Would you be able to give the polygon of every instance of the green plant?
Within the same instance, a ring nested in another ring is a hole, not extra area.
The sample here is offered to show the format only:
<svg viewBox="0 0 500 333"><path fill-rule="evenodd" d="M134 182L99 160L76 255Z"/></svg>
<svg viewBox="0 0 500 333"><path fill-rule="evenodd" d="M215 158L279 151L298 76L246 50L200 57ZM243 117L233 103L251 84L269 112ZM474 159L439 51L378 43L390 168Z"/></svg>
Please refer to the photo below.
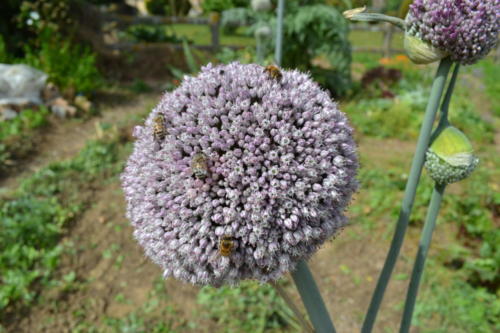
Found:
<svg viewBox="0 0 500 333"><path fill-rule="evenodd" d="M21 112L16 118L6 121L0 122L0 142L5 141L8 137L13 136L19 136L25 134L31 130L45 126L48 122L48 116L50 113L47 108L41 106L39 110L34 110L28 109Z"/></svg>
<svg viewBox="0 0 500 333"><path fill-rule="evenodd" d="M198 303L204 306L209 316L219 324L225 328L224 332L263 332L271 330L283 329L290 326L294 331L298 331L298 327L293 319L293 315L291 311L273 288L267 284L263 285L258 283L249 281L243 283L238 287L232 287L224 286L220 288L207 287L203 287L198 294Z"/></svg>
<svg viewBox="0 0 500 333"><path fill-rule="evenodd" d="M87 48L79 45L74 45L69 41L63 39L60 35L54 34L49 30L45 30L39 37L40 48L36 48L28 45L25 48L25 57L22 61L27 64L39 69L43 71L49 75L49 81L53 82L62 90L74 90L85 93L89 93L99 88L102 84L103 80L96 66L96 57L94 53Z"/></svg>
<svg viewBox="0 0 500 333"><path fill-rule="evenodd" d="M189 12L190 4L187 0L147 0L145 2L146 8L149 14L156 15L160 15L181 16L185 15Z"/></svg>
<svg viewBox="0 0 500 333"><path fill-rule="evenodd" d="M131 39L137 42L162 42L179 43L183 40L176 37L175 33L167 34L167 27L163 25L145 25L141 24L139 25L134 25L128 28L127 33Z"/></svg>
<svg viewBox="0 0 500 333"><path fill-rule="evenodd" d="M104 141L93 141L88 143L78 156L69 161L54 163L42 169L23 181L15 194L8 198L0 198L0 241L2 248L0 255L0 269L2 273L0 288L0 309L20 304L29 305L36 299L36 285L48 286L51 282L63 249L59 242L61 236L67 223L84 208L86 199L75 192L75 188L86 186L100 177L104 177L118 173L121 169L121 163L118 159L118 149L117 138Z"/></svg>
<svg viewBox="0 0 500 333"><path fill-rule="evenodd" d="M287 13L285 17L283 29L283 38L295 42L283 44L283 67L293 67L303 70L311 70L315 79L319 81L336 96L343 96L351 87L350 67L351 61L351 48L348 38L349 28L346 21L338 10L333 7L320 4L298 6L296 3L288 3L287 8ZM325 55L328 63L327 69L313 64L313 59ZM272 26L276 25L271 21Z"/></svg>
<svg viewBox="0 0 500 333"><path fill-rule="evenodd" d="M223 11L234 7L233 1L231 0L206 0L202 2L202 7L203 11L207 13L210 12L221 12Z"/></svg>
<svg viewBox="0 0 500 333"><path fill-rule="evenodd" d="M415 314L414 325L424 332L442 333L449 332L455 332L460 333L473 332L492 333L500 330L500 302L497 296L488 292L483 288L475 288L457 277L452 277L446 269L442 268L433 261L429 259L430 270L425 274L424 283L429 286L421 295L415 309Z"/></svg>
<svg viewBox="0 0 500 333"><path fill-rule="evenodd" d="M486 87L486 94L490 97L489 102L494 115L500 118L500 99L497 97L500 96L500 82L498 82L498 78L500 75L500 69L498 65L491 59L485 59L480 62L482 69L484 80Z"/></svg>
<svg viewBox="0 0 500 333"><path fill-rule="evenodd" d="M10 61L10 57L7 51L7 49L6 44L2 35L0 33L0 63L7 63Z"/></svg>

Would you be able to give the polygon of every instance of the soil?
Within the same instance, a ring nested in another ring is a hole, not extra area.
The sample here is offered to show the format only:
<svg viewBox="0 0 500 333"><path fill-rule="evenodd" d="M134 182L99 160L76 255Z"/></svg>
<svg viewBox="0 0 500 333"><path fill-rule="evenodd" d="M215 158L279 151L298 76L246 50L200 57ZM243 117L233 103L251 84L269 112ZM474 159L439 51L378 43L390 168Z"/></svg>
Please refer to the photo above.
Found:
<svg viewBox="0 0 500 333"><path fill-rule="evenodd" d="M151 300L150 295L160 288L165 291L159 307L169 307L174 310L168 319L173 322L173 328L178 332L216 332L224 329L201 315L203 309L195 302L199 288L170 279L162 281L160 269L144 256L143 252L134 239L132 229L124 215L125 205L118 177L109 180L93 193L94 202L72 226L62 242L68 250L63 259L59 273L61 277L74 272L76 279L67 285L42 291L39 304L17 318L12 318L7 328L9 332L29 333L48 332L88 332L88 322L105 331L104 318L124 317L142 308ZM333 319L338 332L358 332L388 250L393 231L386 225L394 221L382 221L372 229L367 229L359 220L354 220L335 240L326 244L311 260L310 266ZM158 100L160 94L150 94L127 100L126 104L121 105L115 101L107 101L100 118L81 122L68 122L55 126L44 138L37 155L27 163L13 176L2 181L0 186L13 189L22 178L51 162L72 157L83 148L86 141L96 136L95 121L114 122L142 112ZM414 147L413 143L390 140L371 139L359 142L360 153L368 160L405 163L409 166ZM391 279L374 332L396 331L399 325L405 293L409 279ZM418 231L410 229L393 276L409 276L418 241ZM444 228L438 228L434 237L436 243L454 233ZM302 304L298 295L290 282L287 289L297 304Z"/></svg>
<svg viewBox="0 0 500 333"><path fill-rule="evenodd" d="M0 177L0 189L10 189L15 188L20 180L53 161L57 161L66 159L76 155L84 146L88 139L96 138L96 125L98 122L105 123L113 123L129 116L145 110L146 106L152 105L159 99L159 93L135 96L124 93L109 92L98 99L98 104L101 104L101 116L92 118L85 120L80 119L52 120L50 126L36 137L40 140L36 145L36 148L31 157L28 157L13 170L11 170L7 177Z"/></svg>

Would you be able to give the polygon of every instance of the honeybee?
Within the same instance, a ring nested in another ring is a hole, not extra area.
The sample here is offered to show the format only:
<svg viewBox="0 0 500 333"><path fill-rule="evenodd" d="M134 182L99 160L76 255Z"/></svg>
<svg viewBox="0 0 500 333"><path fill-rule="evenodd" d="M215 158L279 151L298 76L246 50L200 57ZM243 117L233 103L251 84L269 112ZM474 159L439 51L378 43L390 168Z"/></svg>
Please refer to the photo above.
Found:
<svg viewBox="0 0 500 333"><path fill-rule="evenodd" d="M207 178L208 172L207 159L205 155L202 153L198 153L193 156L191 163L191 166L192 172L196 178L201 179Z"/></svg>
<svg viewBox="0 0 500 333"><path fill-rule="evenodd" d="M154 137L157 141L160 141L164 139L167 134L167 131L165 123L165 119L163 115L162 114L158 114L154 119L153 129L153 133Z"/></svg>
<svg viewBox="0 0 500 333"><path fill-rule="evenodd" d="M264 72L269 74L269 76L273 79L278 80L276 81L281 81L282 77L282 74L278 67L273 65L269 65L265 67Z"/></svg>
<svg viewBox="0 0 500 333"><path fill-rule="evenodd" d="M220 255L227 257L228 256L231 254L234 248L234 243L232 237L228 236L223 236L220 241L219 244L219 251Z"/></svg>

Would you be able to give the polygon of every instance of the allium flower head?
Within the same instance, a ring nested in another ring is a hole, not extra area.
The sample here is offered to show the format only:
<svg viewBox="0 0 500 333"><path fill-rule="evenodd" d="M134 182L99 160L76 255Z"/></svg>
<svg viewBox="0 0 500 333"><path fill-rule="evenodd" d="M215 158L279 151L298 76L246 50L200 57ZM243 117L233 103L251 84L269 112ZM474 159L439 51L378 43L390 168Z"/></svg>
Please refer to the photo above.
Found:
<svg viewBox="0 0 500 333"><path fill-rule="evenodd" d="M346 222L344 211L358 185L355 179L358 162L351 128L345 116L325 92L304 73L279 69L281 76L273 75L261 65L233 63L214 67L210 64L203 68L197 77L186 77L180 87L164 95L143 126L135 127L134 134L137 140L122 177L123 186L127 203L127 216L135 227L134 235L149 257L162 267L165 277L171 276L195 284L233 284L242 279L274 280L293 269L297 262L310 256ZM155 135L160 117L164 119L165 135L162 139Z"/></svg>
<svg viewBox="0 0 500 333"><path fill-rule="evenodd" d="M491 49L495 46L497 41L500 21L500 0L415 0L411 5L406 20L408 34L430 44L430 46L450 55L451 59L462 64L472 64L488 54ZM410 45L414 45L416 40L410 39ZM427 48L424 53L431 52Z"/></svg>

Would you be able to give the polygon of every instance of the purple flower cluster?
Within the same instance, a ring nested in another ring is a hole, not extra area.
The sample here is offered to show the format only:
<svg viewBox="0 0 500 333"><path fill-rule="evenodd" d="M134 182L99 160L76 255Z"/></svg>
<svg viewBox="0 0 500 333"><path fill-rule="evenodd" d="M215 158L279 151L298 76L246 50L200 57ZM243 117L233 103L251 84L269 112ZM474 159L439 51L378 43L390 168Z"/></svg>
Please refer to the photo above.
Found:
<svg viewBox="0 0 500 333"><path fill-rule="evenodd" d="M500 18L500 0L415 0L411 5L406 19L407 25L407 33L429 43L433 46L448 53L454 61L464 64L472 64L488 54L488 53L497 43Z"/></svg>
<svg viewBox="0 0 500 333"><path fill-rule="evenodd" d="M185 77L180 87L164 96L143 125L136 127L133 133L137 140L122 177L123 188L127 202L127 216L135 227L134 235L149 257L163 268L165 277L171 276L194 284L209 285L234 284L243 279L274 280L293 269L297 262L311 256L323 242L333 236L346 222L344 211L357 187L356 176L358 161L351 128L345 116L331 99L308 75L297 71L280 70L281 76L272 75L260 65L232 63L215 67L210 64L203 68L197 77ZM193 156L206 156L207 175L199 178L193 170ZM164 119L166 136L160 140L154 136L155 119ZM224 244L226 251L221 252L221 239L230 240Z"/></svg>

